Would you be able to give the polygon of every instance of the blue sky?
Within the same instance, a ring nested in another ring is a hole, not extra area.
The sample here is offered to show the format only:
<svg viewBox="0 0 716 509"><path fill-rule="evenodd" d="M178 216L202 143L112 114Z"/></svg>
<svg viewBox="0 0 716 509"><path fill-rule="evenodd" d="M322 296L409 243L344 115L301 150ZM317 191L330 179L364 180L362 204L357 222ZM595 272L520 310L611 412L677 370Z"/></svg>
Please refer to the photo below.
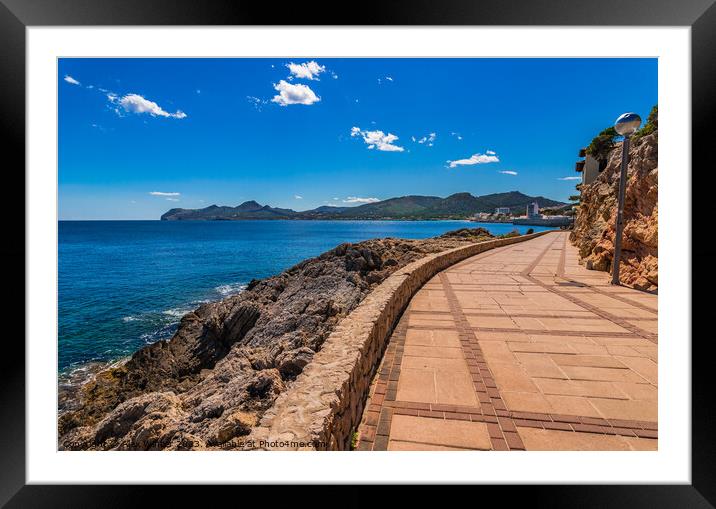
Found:
<svg viewBox="0 0 716 509"><path fill-rule="evenodd" d="M250 199L273 206L304 210L327 204L344 206L411 194L444 196L461 191L477 195L515 190L565 201L575 191L574 168L578 150L625 111L635 111L645 119L657 99L657 59L280 59L60 59L58 73L59 123L59 219L156 219L171 207L198 208L213 204L236 205Z"/></svg>

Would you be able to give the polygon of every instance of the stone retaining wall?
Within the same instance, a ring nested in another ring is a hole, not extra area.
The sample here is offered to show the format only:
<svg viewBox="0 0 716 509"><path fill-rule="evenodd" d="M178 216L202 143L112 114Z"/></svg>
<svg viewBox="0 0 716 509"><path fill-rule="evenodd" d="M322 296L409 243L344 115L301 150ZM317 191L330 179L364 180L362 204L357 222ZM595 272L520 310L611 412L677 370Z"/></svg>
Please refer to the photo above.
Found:
<svg viewBox="0 0 716 509"><path fill-rule="evenodd" d="M424 257L398 270L377 287L345 318L341 321L327 339L322 348L286 392L282 393L247 438L247 448L266 450L345 450L349 449L352 434L359 424L370 385L394 326L415 293L434 275L456 263L487 250L535 238L549 232L539 232L531 235L486 241L456 248Z"/></svg>

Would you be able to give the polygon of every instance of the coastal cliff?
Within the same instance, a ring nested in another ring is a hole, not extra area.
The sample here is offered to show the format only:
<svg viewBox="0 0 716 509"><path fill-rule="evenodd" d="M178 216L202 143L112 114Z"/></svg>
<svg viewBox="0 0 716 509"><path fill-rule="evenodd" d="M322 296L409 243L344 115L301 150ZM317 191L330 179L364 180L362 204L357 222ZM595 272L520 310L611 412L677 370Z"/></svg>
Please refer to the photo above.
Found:
<svg viewBox="0 0 716 509"><path fill-rule="evenodd" d="M341 319L348 315L375 287L400 268L426 255L492 238L485 229L461 229L426 240L378 239L352 244L343 244L317 257L306 260L276 276L250 283L244 292L217 302L205 304L184 316L175 335L169 341L161 341L140 349L126 362L102 371L80 388L72 409L60 415L58 425L60 450L162 450L226 449L234 438L248 435L263 414L303 370Z"/></svg>
<svg viewBox="0 0 716 509"><path fill-rule="evenodd" d="M632 142L629 153L628 179L625 196L622 262L620 266L620 281L624 284L641 290L654 291L658 289L658 129L653 129L652 133L641 136ZM611 272L614 251L617 199L622 153L622 145L618 143L609 155L607 166L594 182L581 188L581 196L573 230L570 239L577 248L586 268Z"/></svg>

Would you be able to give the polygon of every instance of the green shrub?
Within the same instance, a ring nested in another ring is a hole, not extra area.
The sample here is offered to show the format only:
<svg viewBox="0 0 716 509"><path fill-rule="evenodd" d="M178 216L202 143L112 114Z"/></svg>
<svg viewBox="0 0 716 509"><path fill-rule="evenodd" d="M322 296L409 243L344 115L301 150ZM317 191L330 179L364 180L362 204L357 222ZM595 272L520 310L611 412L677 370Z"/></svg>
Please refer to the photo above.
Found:
<svg viewBox="0 0 716 509"><path fill-rule="evenodd" d="M614 139L619 135L613 127L609 127L600 132L591 142L585 152L598 160L603 161L608 159L609 154L614 147Z"/></svg>
<svg viewBox="0 0 716 509"><path fill-rule="evenodd" d="M633 135L632 139L635 141L640 138L658 131L658 105L654 105L648 116L646 124L638 131Z"/></svg>

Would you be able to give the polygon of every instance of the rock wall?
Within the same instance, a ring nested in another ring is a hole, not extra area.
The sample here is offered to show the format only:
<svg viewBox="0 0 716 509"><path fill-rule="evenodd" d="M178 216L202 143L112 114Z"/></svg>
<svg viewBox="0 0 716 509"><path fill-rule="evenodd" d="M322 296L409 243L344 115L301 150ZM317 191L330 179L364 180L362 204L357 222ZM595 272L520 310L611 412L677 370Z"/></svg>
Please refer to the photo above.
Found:
<svg viewBox="0 0 716 509"><path fill-rule="evenodd" d="M654 291L658 289L658 131L641 138L631 144L624 212L624 229L620 270L620 281L624 284L641 290ZM570 239L577 248L586 268L611 272L614 252L617 199L622 153L622 147L619 143L611 153L606 168L592 184L582 187L580 203Z"/></svg>
<svg viewBox="0 0 716 509"><path fill-rule="evenodd" d="M462 260L487 250L537 237L549 232L539 232L534 234L485 241L427 256L406 266L393 274L371 292L361 304L335 328L313 360L296 380L292 387L280 395L248 437L243 437L237 444L242 443L246 449L278 450L345 450L349 448L352 434L359 424L369 388L392 330L409 301L419 288L437 273Z"/></svg>

